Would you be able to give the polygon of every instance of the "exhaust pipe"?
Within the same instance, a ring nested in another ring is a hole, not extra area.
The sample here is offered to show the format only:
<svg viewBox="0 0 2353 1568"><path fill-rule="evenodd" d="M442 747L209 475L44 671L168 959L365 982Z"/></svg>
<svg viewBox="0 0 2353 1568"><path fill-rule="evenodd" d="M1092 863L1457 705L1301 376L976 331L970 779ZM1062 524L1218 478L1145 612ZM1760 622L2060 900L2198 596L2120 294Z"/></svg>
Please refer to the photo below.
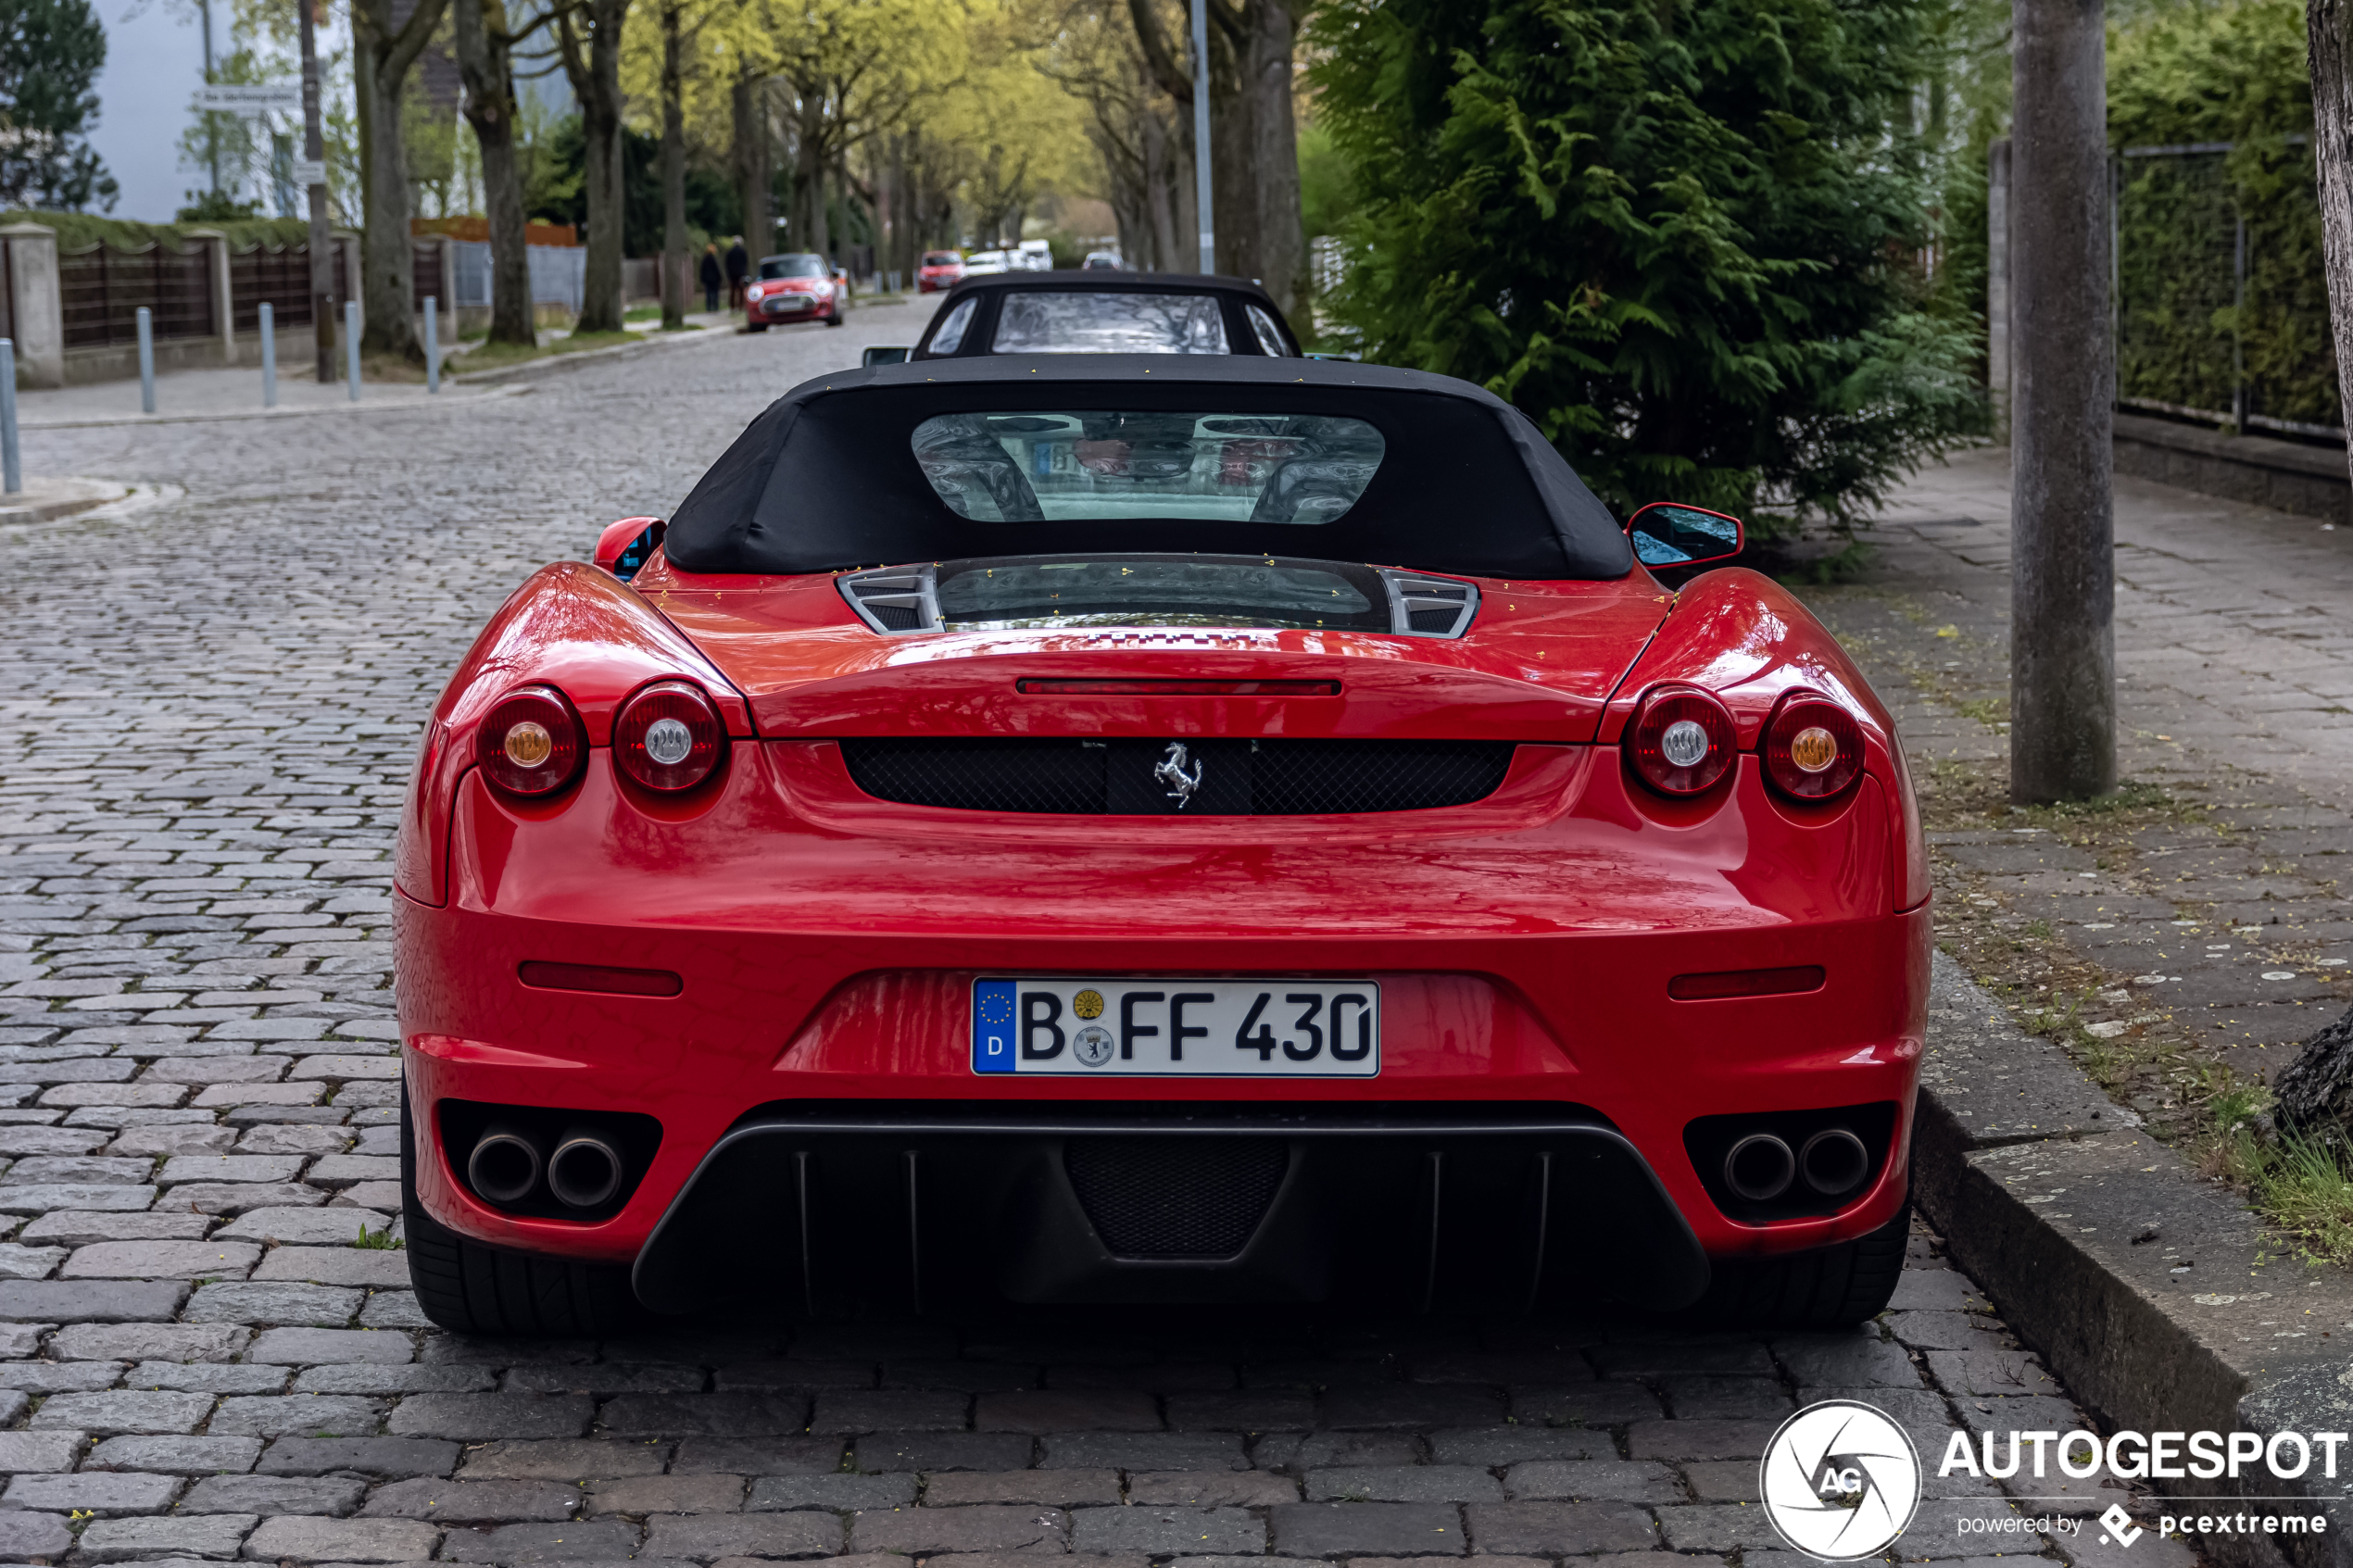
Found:
<svg viewBox="0 0 2353 1568"><path fill-rule="evenodd" d="M535 1189L541 1174L542 1158L537 1146L523 1135L507 1126L495 1126L486 1131L472 1150L467 1164L468 1183L480 1197L494 1204L510 1205L524 1200Z"/></svg>
<svg viewBox="0 0 2353 1568"><path fill-rule="evenodd" d="M1860 1184L1869 1170L1869 1151L1857 1135L1845 1128L1830 1128L1817 1133L1806 1140L1799 1153L1798 1167L1807 1185L1823 1196L1835 1196L1848 1192Z"/></svg>
<svg viewBox="0 0 2353 1568"><path fill-rule="evenodd" d="M560 1202L574 1209L592 1209L608 1202L620 1188L623 1175L623 1160L617 1149L600 1135L582 1127L568 1130L548 1161L547 1180L550 1190Z"/></svg>
<svg viewBox="0 0 2353 1568"><path fill-rule="evenodd" d="M1724 1180L1731 1191L1746 1200L1760 1202L1778 1198L1789 1188L1796 1173L1796 1161L1788 1144L1779 1136L1765 1132L1746 1135L1735 1143L1726 1156L1723 1169Z"/></svg>

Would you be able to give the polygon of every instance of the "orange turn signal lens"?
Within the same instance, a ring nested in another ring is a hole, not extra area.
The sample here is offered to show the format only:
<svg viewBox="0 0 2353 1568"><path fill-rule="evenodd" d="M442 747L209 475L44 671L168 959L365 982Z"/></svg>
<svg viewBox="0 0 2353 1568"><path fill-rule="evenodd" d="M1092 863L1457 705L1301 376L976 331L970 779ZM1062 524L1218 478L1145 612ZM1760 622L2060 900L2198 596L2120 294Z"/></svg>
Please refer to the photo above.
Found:
<svg viewBox="0 0 2353 1568"><path fill-rule="evenodd" d="M1827 801L1843 794L1860 777L1864 762L1861 729L1849 710L1817 692L1798 690L1784 694L1766 725L1758 746L1767 777L1779 791L1792 799L1806 802Z"/></svg>

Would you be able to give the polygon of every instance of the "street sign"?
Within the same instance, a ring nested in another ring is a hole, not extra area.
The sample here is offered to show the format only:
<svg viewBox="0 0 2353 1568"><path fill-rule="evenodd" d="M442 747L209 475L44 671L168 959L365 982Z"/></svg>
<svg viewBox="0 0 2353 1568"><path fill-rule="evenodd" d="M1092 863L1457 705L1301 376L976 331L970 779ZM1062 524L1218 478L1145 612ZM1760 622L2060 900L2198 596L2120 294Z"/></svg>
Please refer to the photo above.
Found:
<svg viewBox="0 0 2353 1568"><path fill-rule="evenodd" d="M292 184L298 189L306 189L310 186L327 183L326 163L322 160L294 159L291 164L290 176Z"/></svg>
<svg viewBox="0 0 2353 1568"><path fill-rule="evenodd" d="M303 107L299 83L269 84L205 85L197 89L198 107L204 110L251 113L266 110L290 112L297 111Z"/></svg>

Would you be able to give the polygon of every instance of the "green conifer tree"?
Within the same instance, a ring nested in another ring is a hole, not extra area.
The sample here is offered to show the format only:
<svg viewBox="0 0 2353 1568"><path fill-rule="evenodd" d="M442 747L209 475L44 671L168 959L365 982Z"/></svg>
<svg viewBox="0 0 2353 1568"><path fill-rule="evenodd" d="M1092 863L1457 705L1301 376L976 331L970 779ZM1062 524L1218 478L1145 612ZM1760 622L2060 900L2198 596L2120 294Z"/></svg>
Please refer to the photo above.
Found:
<svg viewBox="0 0 2353 1568"><path fill-rule="evenodd" d="M1322 118L1354 167L1356 207L1344 227L1349 271L1331 306L1371 359L1441 371L1484 383L1533 417L1605 498L1621 507L1668 497L1741 511L1762 506L1848 521L1918 459L1969 426L1982 404L1965 370L1969 346L1961 324L1926 309L1933 184L1911 104L1931 66L1927 0L1327 0L1313 22Z"/></svg>

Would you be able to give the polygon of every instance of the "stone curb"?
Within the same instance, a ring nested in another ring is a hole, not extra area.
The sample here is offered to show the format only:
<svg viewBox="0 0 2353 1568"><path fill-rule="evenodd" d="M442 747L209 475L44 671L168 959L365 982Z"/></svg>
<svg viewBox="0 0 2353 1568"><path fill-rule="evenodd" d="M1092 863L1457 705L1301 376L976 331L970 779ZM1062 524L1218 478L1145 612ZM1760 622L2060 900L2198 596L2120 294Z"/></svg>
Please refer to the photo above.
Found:
<svg viewBox="0 0 2353 1568"><path fill-rule="evenodd" d="M0 495L0 526L34 523L52 521L124 500L132 493L132 486L117 482L78 478L26 480L24 490L15 496Z"/></svg>
<svg viewBox="0 0 2353 1568"><path fill-rule="evenodd" d="M641 341L529 360L515 365L470 372L445 360L445 375L465 386L484 386L559 372L580 365L640 357L664 348L727 341L736 334L729 331L708 327L679 333L663 333L658 330L644 334Z"/></svg>
<svg viewBox="0 0 2353 1568"><path fill-rule="evenodd" d="M20 430L40 431L246 420L271 420L345 414L383 413L411 409L429 410L458 403L467 403L512 395L520 389L496 388L469 395L446 394L388 401L360 398L306 408L255 408L201 413L107 416L81 419L22 421ZM0 516L0 521L18 521L26 520Z"/></svg>
<svg viewBox="0 0 2353 1568"><path fill-rule="evenodd" d="M2353 1428L2353 1282L2341 1268L2309 1268L2267 1241L2257 1214L2149 1135L2055 1047L2018 1030L2007 1011L1941 950L1933 958L1930 1022L1913 1149L1914 1195L1954 1256L2080 1401L2120 1430L2313 1433ZM2353 1568L2353 1508L2329 1510L2331 1528L2322 1537L2284 1537L2285 1556L2259 1537L2214 1535L2193 1543L2219 1562ZM2353 1451L2342 1452L2334 1479L2322 1476L2316 1449L2311 1474L2277 1482L2259 1467L2241 1481L2168 1483L2173 1495L2353 1500Z"/></svg>
<svg viewBox="0 0 2353 1568"><path fill-rule="evenodd" d="M640 356L661 346L725 341L739 334L740 325L735 328L701 327L689 333L665 333L656 331L645 334L644 341L527 361L512 366L470 373L445 364L445 373L467 385L484 385L558 371L584 362ZM868 304L852 301L852 311L909 303L905 297Z"/></svg>

